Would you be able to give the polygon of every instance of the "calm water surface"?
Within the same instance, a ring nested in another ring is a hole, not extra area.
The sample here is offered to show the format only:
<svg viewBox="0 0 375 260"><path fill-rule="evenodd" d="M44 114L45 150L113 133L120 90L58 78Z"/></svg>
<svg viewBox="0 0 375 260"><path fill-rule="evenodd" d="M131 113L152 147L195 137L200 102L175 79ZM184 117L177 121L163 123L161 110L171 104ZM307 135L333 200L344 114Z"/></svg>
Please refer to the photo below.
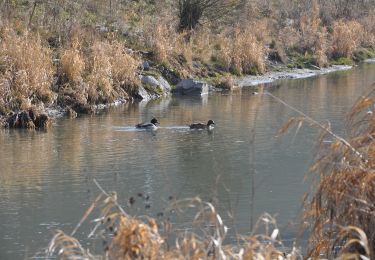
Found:
<svg viewBox="0 0 375 260"><path fill-rule="evenodd" d="M301 202L303 194L311 189L309 182L304 181L304 175L313 157L315 142L318 132L305 125L297 134L293 132L275 139L278 128L296 113L266 95L252 95L252 90L244 90L231 93L216 93L200 98L177 97L145 103L129 104L103 112L98 116L56 120L53 128L47 132L0 130L0 259L24 259L46 246L54 231L58 228L70 233L94 198L100 193L93 183L93 177L108 191L117 191L120 202L130 214L139 215L145 214L154 216L168 206L170 195L177 199L198 196L206 200L219 201L219 211L231 229L229 240L234 237L235 230L243 235L251 231L251 223L264 212L276 215L282 236L287 241L295 237L301 212ZM330 121L335 132L343 134L344 117L353 102L361 95L369 91L375 79L375 64L365 64L350 71L334 73L313 78L275 82L265 87L272 93L320 122ZM156 132L136 131L133 126L138 122L150 120L154 115L160 120L162 126ZM185 126L194 121L206 121L213 118L217 124L213 132L191 131ZM127 201L140 192L150 195L149 208L145 208L145 203L137 199L133 207L127 207ZM77 237L83 238L87 236L88 225L82 228ZM190 221L193 216L184 216L174 221ZM256 137L252 143L253 129ZM228 212L235 217L230 219Z"/></svg>

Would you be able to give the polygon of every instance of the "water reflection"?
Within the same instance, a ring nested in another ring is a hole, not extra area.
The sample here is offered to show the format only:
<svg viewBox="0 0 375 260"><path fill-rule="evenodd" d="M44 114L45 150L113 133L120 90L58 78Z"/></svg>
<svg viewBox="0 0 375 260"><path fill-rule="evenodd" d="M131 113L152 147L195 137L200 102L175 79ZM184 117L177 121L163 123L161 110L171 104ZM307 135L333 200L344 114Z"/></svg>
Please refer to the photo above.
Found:
<svg viewBox="0 0 375 260"><path fill-rule="evenodd" d="M179 96L148 102L135 103L109 109L96 116L84 116L75 120L61 119L56 121L50 132L0 130L0 137L0 259L12 259L24 257L26 251L34 252L44 246L57 226L69 232L79 220L85 209L99 192L91 180L95 177L106 190L116 190L121 202L129 213L139 215L146 214L154 216L168 206L170 196L176 199L197 196L217 203L221 214L232 228L229 238L234 239L236 231L244 234L250 231L252 222L265 211L277 215L283 238L295 237L302 196L310 187L302 180L311 159L317 131L305 125L297 134L293 133L277 139L275 135L280 126L296 114L268 95L252 95L253 90L243 89L229 93L217 93L200 97ZM299 80L281 81L266 86L266 90L319 121L331 120L334 131L341 133L344 117L353 101L360 95L366 92L375 80L375 64L367 64L354 70ZM155 116L161 122L160 128L156 132L136 130L134 126L139 122L148 121ZM191 131L187 126L193 122L206 122L214 118L216 126L213 131ZM149 208L135 195L140 192L149 195ZM132 195L137 199L131 208L127 202ZM192 220L192 216L181 216L180 221ZM78 236L84 239L87 225Z"/></svg>

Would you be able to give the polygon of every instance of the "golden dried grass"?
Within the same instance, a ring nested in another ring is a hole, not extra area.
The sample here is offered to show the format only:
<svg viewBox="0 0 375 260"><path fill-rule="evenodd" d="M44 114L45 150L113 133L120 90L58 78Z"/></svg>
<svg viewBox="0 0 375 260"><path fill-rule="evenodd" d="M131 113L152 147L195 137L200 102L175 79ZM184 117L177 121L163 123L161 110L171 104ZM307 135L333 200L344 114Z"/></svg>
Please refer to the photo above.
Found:
<svg viewBox="0 0 375 260"><path fill-rule="evenodd" d="M356 21L346 21L341 20L334 22L333 26L332 41L333 55L339 57L346 57L350 58L355 50L355 49L359 47L363 38L364 32L362 25Z"/></svg>
<svg viewBox="0 0 375 260"><path fill-rule="evenodd" d="M299 251L294 247L287 251L279 240L279 229L274 218L267 214L262 215L257 222L251 235L241 236L237 244L224 244L225 237L228 229L213 205L198 198L175 200L165 212L175 211L184 214L193 209L196 213L191 227L184 230L173 229L171 223L167 220L157 222L154 218L145 217L146 221L139 218L132 217L126 213L117 201L117 193L106 193L94 179L94 181L102 192L87 210L73 232L69 235L59 230L51 240L47 249L41 256L71 259L75 258L82 259L127 259L281 259L301 259L302 257ZM95 255L91 254L89 249L85 249L74 236L79 228L97 208L99 211L99 216L93 220L95 225L88 237L103 239L104 252ZM167 244L168 236L171 232L175 238L175 246ZM194 232L200 230L199 234Z"/></svg>
<svg viewBox="0 0 375 260"><path fill-rule="evenodd" d="M77 83L82 81L82 75L84 71L85 67L85 63L83 58L79 51L79 50L73 48L64 50L61 56L61 62L60 60L62 73L67 79L67 80L73 83Z"/></svg>
<svg viewBox="0 0 375 260"><path fill-rule="evenodd" d="M374 168L375 164L374 149L375 126L374 91L367 96L360 98L354 105L348 117L347 130L348 135L345 139L333 133L329 125L323 125L302 113L271 94L269 95L301 115L301 117L291 119L280 129L279 133L283 133L292 126L297 125L298 129L304 121L321 129L320 144L314 164L310 167L310 171L315 177L314 189L306 199L304 221L311 224L311 232L309 241L308 256L314 259L324 256L329 259L337 258L344 259L373 259L375 251L374 241L375 237L374 227L375 223L374 210L375 188ZM327 145L327 139L332 141Z"/></svg>
<svg viewBox="0 0 375 260"><path fill-rule="evenodd" d="M113 87L112 68L109 53L110 44L106 42L98 42L100 41L94 43L90 50L89 54L87 58L87 75L85 79L88 85L91 90L89 93L89 99L95 101L100 96L101 100L106 99L106 97L110 96Z"/></svg>
<svg viewBox="0 0 375 260"><path fill-rule="evenodd" d="M277 39L277 41L280 42L281 48L282 48L286 51L290 51L290 50L298 48L300 43L301 35L300 31L295 28L292 26L286 26L278 30Z"/></svg>
<svg viewBox="0 0 375 260"><path fill-rule="evenodd" d="M31 102L36 102L43 101L47 103L52 101L52 97L51 86L53 78L54 68L51 59L51 52L48 48L44 46L42 41L39 36L28 32L18 33L11 28L7 27L2 29L2 36L0 44L0 77L1 95L4 102L14 109L20 109L22 104L28 106L26 101Z"/></svg>
<svg viewBox="0 0 375 260"><path fill-rule="evenodd" d="M213 53L213 43L215 36L211 32L208 27L208 26L201 28L199 31L195 32L192 38L193 44L193 58L201 61L204 63L210 64Z"/></svg>
<svg viewBox="0 0 375 260"><path fill-rule="evenodd" d="M106 102L110 101L114 95L113 90L124 89L138 85L139 79L137 75L138 68L140 64L140 60L135 54L131 54L124 44L116 40L97 39L93 41L90 39L82 39L79 41L76 37L72 37L72 42L69 48L65 49L61 55L59 72L64 81L61 82L66 82L68 86L73 88L75 92L75 99L80 103L84 104L88 103Z"/></svg>
<svg viewBox="0 0 375 260"><path fill-rule="evenodd" d="M329 46L328 45L328 34L325 27L322 27L317 34L317 39L315 43L315 45L313 49L313 58L315 62L319 67L323 67L328 65L328 59L327 55Z"/></svg>
<svg viewBox="0 0 375 260"><path fill-rule="evenodd" d="M154 56L155 60L160 63L168 63L172 53L175 40L176 33L174 33L174 30L169 27L166 23L161 22L155 26L154 25L146 31L146 37L148 46L152 49Z"/></svg>
<svg viewBox="0 0 375 260"><path fill-rule="evenodd" d="M370 47L374 48L375 46L375 26L374 22L375 18L375 13L373 12L359 20L361 21L360 22L363 27L364 33L362 41L365 47Z"/></svg>
<svg viewBox="0 0 375 260"><path fill-rule="evenodd" d="M375 184L374 172L375 162L375 147L374 143L375 131L375 89L368 96L362 97L354 104L348 117L346 128L347 137L343 138L332 132L329 124L323 125L308 116L270 93L265 93L301 116L292 118L279 130L278 134L282 134L295 125L298 129L306 122L322 130L319 140L319 145L314 164L309 168L314 177L313 189L305 198L304 225L308 225L310 236L308 246L308 257L312 259L319 259L323 258L332 259L373 259L375 251L375 234L374 230L375 220L374 214Z"/></svg>
<svg viewBox="0 0 375 260"><path fill-rule="evenodd" d="M239 75L244 74L257 74L265 72L265 61L267 50L263 42L258 41L257 39L249 29L242 30L238 28L234 30L233 35L230 36L226 35L222 35L221 45L217 55L217 60L224 66L226 70L230 71L235 74Z"/></svg>

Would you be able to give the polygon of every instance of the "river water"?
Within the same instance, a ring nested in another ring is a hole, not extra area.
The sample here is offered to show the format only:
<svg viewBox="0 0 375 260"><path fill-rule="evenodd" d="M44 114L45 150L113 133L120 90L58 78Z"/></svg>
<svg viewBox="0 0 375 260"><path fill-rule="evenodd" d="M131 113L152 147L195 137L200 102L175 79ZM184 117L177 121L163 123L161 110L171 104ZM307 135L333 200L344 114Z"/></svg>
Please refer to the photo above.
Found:
<svg viewBox="0 0 375 260"><path fill-rule="evenodd" d="M201 97L176 97L135 104L128 104L106 110L95 116L85 116L75 119L56 119L52 129L47 131L0 130L0 259L22 259L30 257L47 245L57 228L70 233L93 200L100 192L93 182L94 177L107 191L116 191L120 202L130 214L155 216L166 208L174 200L198 196L207 201L214 201L229 229L229 241L234 238L234 233L248 234L257 219L264 211L276 216L282 237L287 243L296 237L302 208L301 204L303 195L312 189L310 181L303 179L313 158L318 131L312 127L305 125L297 132L293 130L280 137L276 137L277 130L291 117L298 114L268 95L253 95L254 90L245 88L231 93L214 93ZM343 128L345 117L354 101L360 96L367 93L375 79L375 64L364 64L353 69L305 79L284 80L265 85L265 90L320 122L330 121L334 132L344 134ZM136 130L133 126L138 122L150 120L153 116L157 117L162 126L155 132ZM212 132L188 130L188 123L213 119L217 125ZM176 227L182 221L193 220L193 215L186 215L176 219ZM78 231L78 237L84 240L90 225ZM150 198L146 201L137 197L138 193L147 194ZM128 201L132 196L137 200L130 208Z"/></svg>

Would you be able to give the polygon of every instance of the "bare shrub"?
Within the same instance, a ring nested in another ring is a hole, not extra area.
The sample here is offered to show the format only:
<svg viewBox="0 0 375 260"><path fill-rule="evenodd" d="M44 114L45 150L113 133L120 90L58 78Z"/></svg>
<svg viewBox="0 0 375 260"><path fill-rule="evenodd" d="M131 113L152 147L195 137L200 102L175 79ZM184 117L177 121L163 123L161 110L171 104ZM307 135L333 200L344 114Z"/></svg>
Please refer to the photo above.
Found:
<svg viewBox="0 0 375 260"><path fill-rule="evenodd" d="M351 57L355 49L360 46L363 35L363 27L356 21L350 21L346 22L341 20L334 23L333 26L332 41L333 55L337 57Z"/></svg>
<svg viewBox="0 0 375 260"><path fill-rule="evenodd" d="M1 95L4 102L15 109L19 109L22 103L14 99L18 96L18 100L29 100L35 102L42 100L48 103L52 98L52 93L50 89L52 82L54 70L50 56L52 54L48 48L43 46L40 36L27 33L18 34L10 28L4 28L2 34L2 39L0 43L0 85L2 89Z"/></svg>
<svg viewBox="0 0 375 260"><path fill-rule="evenodd" d="M239 2L240 1L234 0L178 0L178 15L179 19L178 30L181 32L187 30L193 30L202 23L202 20L215 21L223 19L234 11Z"/></svg>

